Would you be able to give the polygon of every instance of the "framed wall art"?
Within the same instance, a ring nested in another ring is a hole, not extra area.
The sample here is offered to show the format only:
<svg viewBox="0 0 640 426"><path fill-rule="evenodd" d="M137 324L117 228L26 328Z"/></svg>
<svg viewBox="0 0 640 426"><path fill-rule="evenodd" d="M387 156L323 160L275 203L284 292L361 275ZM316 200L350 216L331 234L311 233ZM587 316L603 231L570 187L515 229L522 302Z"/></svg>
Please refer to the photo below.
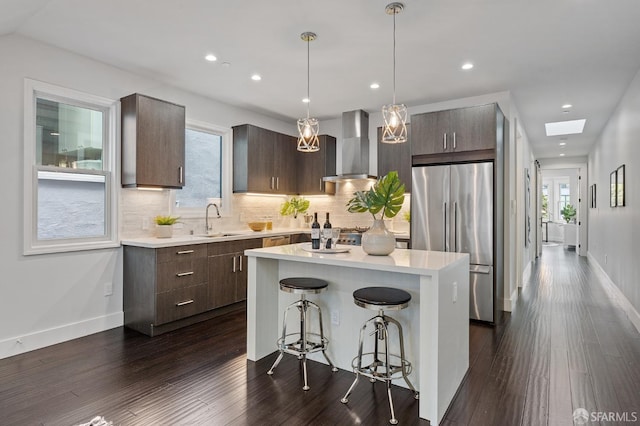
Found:
<svg viewBox="0 0 640 426"><path fill-rule="evenodd" d="M625 178L625 165L621 165L616 171L616 206L619 207L625 206L625 186L624 182Z"/></svg>
<svg viewBox="0 0 640 426"><path fill-rule="evenodd" d="M610 207L616 207L617 203L617 195L616 191L617 181L617 171L613 171L610 175Z"/></svg>

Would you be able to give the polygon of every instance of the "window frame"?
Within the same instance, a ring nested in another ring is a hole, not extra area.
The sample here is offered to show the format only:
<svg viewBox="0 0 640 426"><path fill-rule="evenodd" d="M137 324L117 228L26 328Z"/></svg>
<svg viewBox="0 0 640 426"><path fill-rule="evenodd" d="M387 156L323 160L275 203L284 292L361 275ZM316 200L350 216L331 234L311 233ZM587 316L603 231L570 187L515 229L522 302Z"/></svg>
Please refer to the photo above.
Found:
<svg viewBox="0 0 640 426"><path fill-rule="evenodd" d="M190 119L186 119L185 131L189 129L209 133L221 137L221 205L219 208L221 216L226 217L230 217L233 208L230 204L232 200L233 158L232 135L232 129L227 127L220 126L206 122ZM184 218L202 218L206 212L203 208L191 207L176 207L176 190L170 190L170 199L172 214Z"/></svg>
<svg viewBox="0 0 640 426"><path fill-rule="evenodd" d="M118 231L118 208L119 166L117 160L119 153L119 122L120 110L118 101L43 82L25 78L24 83L24 203L23 254L30 255L111 248L120 246ZM38 214L37 210L38 194L38 171L58 173L93 174L104 176L105 182L105 235L100 237L41 240L37 239ZM63 167L36 165L36 121L37 109L36 102L38 98L71 105L99 110L103 111L104 129L102 160L103 167L101 171L86 169L74 169Z"/></svg>

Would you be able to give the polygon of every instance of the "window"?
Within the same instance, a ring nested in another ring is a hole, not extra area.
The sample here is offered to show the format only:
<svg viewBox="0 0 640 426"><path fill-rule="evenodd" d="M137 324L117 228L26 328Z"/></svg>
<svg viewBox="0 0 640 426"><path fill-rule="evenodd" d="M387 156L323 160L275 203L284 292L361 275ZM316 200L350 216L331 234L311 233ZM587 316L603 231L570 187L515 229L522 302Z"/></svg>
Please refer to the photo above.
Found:
<svg viewBox="0 0 640 426"><path fill-rule="evenodd" d="M202 209L206 207L208 198L221 198L222 158L222 136L205 131L187 128L185 138L185 184L183 188L176 192L176 207L198 207Z"/></svg>
<svg viewBox="0 0 640 426"><path fill-rule="evenodd" d="M221 200L230 200L232 176L232 168L231 129L219 127L206 123L188 120L186 125L185 144L185 186L179 190L171 191L174 204L174 214L184 217L202 217L209 202L214 198L220 209L220 213L224 213L226 205Z"/></svg>
<svg viewBox="0 0 640 426"><path fill-rule="evenodd" d="M117 246L116 201L113 189L116 185L115 173L116 121L116 101L106 99L27 79L25 83L25 205L25 255Z"/></svg>
<svg viewBox="0 0 640 426"><path fill-rule="evenodd" d="M560 183L558 186L558 209L557 213L559 218L562 217L561 211L563 210L566 205L570 204L570 190L569 183Z"/></svg>
<svg viewBox="0 0 640 426"><path fill-rule="evenodd" d="M542 185L542 219L545 221L550 221L551 219L549 209L549 185L545 183L545 184Z"/></svg>

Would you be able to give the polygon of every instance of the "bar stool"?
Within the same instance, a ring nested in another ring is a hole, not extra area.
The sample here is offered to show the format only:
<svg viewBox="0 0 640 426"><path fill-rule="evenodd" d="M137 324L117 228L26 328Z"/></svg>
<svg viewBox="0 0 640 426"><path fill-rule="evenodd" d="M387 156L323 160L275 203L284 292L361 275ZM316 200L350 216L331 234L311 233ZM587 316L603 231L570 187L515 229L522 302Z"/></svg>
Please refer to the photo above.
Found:
<svg viewBox="0 0 640 426"><path fill-rule="evenodd" d="M280 290L289 293L300 294L301 299L291 304L285 309L282 332L282 336L278 339L277 344L280 353L267 374L272 375L283 357L284 353L295 355L302 361L303 367L304 382L303 391L310 390L307 379L306 359L308 354L321 351L334 373L338 370L326 354L328 339L324 336L321 310L318 305L306 299L306 295L322 293L328 286L328 282L320 279L301 277L294 277L280 280ZM300 330L294 333L287 334L287 315L291 308L297 308L300 316ZM307 331L307 312L309 308L313 308L318 312L319 334Z"/></svg>
<svg viewBox="0 0 640 426"><path fill-rule="evenodd" d="M405 357L403 334L401 324L395 319L384 314L384 310L400 310L407 307L412 296L404 290L387 287L365 287L353 292L354 303L358 306L366 309L377 310L379 314L364 323L360 331L358 355L352 360L352 366L356 377L341 402L347 404L349 396L357 384L361 375L369 378L371 382L381 381L386 383L391 415L390 424L397 424L391 393L391 380L403 378L416 399L420 398L418 393L408 378L412 370L411 364ZM389 353L389 324L395 325L398 333L400 356ZM373 331L369 335L375 335L373 352L363 353L364 338L366 330L369 325L373 325ZM384 352L380 351L379 343L384 341Z"/></svg>

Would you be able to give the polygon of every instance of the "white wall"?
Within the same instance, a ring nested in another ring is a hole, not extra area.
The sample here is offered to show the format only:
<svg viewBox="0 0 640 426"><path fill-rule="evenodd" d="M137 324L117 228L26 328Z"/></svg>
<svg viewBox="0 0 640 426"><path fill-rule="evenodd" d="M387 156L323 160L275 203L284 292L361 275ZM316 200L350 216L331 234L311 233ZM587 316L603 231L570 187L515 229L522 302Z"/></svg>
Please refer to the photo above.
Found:
<svg viewBox="0 0 640 426"><path fill-rule="evenodd" d="M0 37L0 125L2 131L0 166L1 179L5 182L2 191L3 210L0 226L0 268L4 277L0 282L0 358L121 325L123 321L122 304L122 249L113 249L48 255L22 256L23 203L23 78L34 79L113 99L137 92L185 105L187 118L216 124L227 127L248 122L283 133L295 134L295 122L288 123L226 105L141 77L84 57L21 37L11 35ZM113 294L107 297L103 296L105 283L113 283Z"/></svg>
<svg viewBox="0 0 640 426"><path fill-rule="evenodd" d="M630 304L628 313L632 318L635 314L636 326L640 328L638 312L640 308L640 262L638 262L638 247L640 243L640 116L640 71L634 79L589 155L588 162L588 185L596 184L596 209L588 209L589 221L589 258L600 266ZM625 166L625 187L626 207L609 208L609 174L624 163Z"/></svg>

